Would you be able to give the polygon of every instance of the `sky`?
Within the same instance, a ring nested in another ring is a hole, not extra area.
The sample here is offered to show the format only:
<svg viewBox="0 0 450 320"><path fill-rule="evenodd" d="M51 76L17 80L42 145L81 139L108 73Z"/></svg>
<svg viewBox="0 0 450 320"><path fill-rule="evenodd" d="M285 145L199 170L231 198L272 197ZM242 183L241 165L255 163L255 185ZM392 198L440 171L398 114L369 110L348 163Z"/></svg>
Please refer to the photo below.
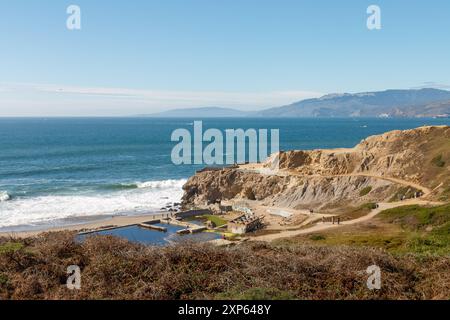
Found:
<svg viewBox="0 0 450 320"><path fill-rule="evenodd" d="M0 0L0 116L114 116L152 113L177 108L217 106L253 110L288 104L300 100L330 93L375 91L389 89L433 87L450 89L450 2L446 0L369 0L147 0L94 0L35 0ZM69 30L66 25L68 5L78 5L81 10L81 30ZM374 4L381 8L381 30L367 29L367 7Z"/></svg>

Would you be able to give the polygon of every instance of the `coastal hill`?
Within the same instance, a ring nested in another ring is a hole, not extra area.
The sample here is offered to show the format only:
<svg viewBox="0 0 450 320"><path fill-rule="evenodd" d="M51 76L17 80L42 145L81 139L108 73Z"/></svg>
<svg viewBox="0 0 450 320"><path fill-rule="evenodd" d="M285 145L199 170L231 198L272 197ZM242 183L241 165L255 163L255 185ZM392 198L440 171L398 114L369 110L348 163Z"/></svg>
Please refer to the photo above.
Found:
<svg viewBox="0 0 450 320"><path fill-rule="evenodd" d="M273 221L265 229L250 233L241 241L232 235L227 247L209 243L177 242L167 246L148 246L117 237L96 235L81 241L76 231L47 232L23 238L13 235L0 236L0 299L118 299L125 300L162 299L166 300L211 299L240 299L259 300L282 299L395 299L448 299L450 295L450 275L448 271L450 263L450 204L432 203L433 199L449 202L450 152L450 127L442 126L390 132L365 139L354 148L346 149L282 152L279 156L280 169L275 171L270 165L274 158L262 164L250 164L237 167L199 172L185 184L184 205L204 205L205 201L229 199L248 199L252 204L259 201L269 206L288 208L342 205L346 202L354 204L380 200L385 202L362 207L367 211L346 212L337 223L321 220L328 215L317 212L298 213L288 225L284 217L264 217ZM82 277L82 290L68 290L65 285L68 265L80 266ZM382 272L382 290L368 290L367 266L377 265ZM401 201L416 196L421 198Z"/></svg>
<svg viewBox="0 0 450 320"><path fill-rule="evenodd" d="M427 117L450 116L450 91L434 89L421 89L419 90L388 90L380 92L370 92L351 94L347 93L326 95L320 98L304 100L290 105L266 110L259 112L258 115L264 117Z"/></svg>
<svg viewBox="0 0 450 320"><path fill-rule="evenodd" d="M423 196L431 200L450 201L450 126L432 126L403 131L394 131L366 138L352 149L340 149L280 152L279 157L279 171L269 169L276 155L272 155L266 163L242 165L238 167L199 172L188 180L184 187L185 193L183 200L186 206L201 205L222 200L258 200L262 205L298 209L314 208L321 209L342 207L350 204L355 205L373 202L389 202Z"/></svg>
<svg viewBox="0 0 450 320"><path fill-rule="evenodd" d="M420 89L418 90L389 90L378 92L331 94L318 98L304 100L285 106L271 108L259 111L243 111L229 108L213 107L178 109L147 115L140 115L147 117L164 117L171 118L176 117L209 118L238 117L292 118L321 117L405 117L409 118L420 117L450 117L450 91L434 89Z"/></svg>

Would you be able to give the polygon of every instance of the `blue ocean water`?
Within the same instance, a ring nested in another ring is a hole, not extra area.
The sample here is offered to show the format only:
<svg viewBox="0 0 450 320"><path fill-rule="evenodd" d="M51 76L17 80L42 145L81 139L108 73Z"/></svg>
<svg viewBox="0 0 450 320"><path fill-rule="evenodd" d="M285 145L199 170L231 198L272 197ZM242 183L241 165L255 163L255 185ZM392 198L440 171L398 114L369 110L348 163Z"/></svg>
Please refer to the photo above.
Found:
<svg viewBox="0 0 450 320"><path fill-rule="evenodd" d="M167 203L179 201L182 195L181 188L187 178L202 166L187 165L175 166L171 160L171 152L176 143L171 141L172 131L181 127L192 130L194 119L110 118L0 118L0 228L34 227L44 224L55 224L113 214L132 214L157 211ZM280 146L281 150L351 147L358 143L365 137L396 129L407 129L425 125L450 125L450 119L256 119L243 118L239 119L203 119L203 128L232 129L280 129Z"/></svg>
<svg viewBox="0 0 450 320"><path fill-rule="evenodd" d="M96 232L88 234L81 235L77 238L82 241L92 236L100 236L109 235L124 238L134 242L150 245L157 245L161 246L178 243L186 242L204 242L219 239L222 237L219 233L211 232L201 232L192 234L178 235L177 231L184 229L186 227L164 224L155 224L158 226L166 228L168 232L163 232L150 230L137 226L128 226L121 228Z"/></svg>

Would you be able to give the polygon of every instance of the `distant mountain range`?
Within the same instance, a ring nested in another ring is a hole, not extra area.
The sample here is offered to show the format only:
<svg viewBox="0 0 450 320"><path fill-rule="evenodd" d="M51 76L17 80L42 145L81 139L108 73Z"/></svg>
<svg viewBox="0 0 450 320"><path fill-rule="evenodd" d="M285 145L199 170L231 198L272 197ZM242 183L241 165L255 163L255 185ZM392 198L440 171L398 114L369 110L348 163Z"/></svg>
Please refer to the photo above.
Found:
<svg viewBox="0 0 450 320"><path fill-rule="evenodd" d="M155 117L266 117L288 117L292 118L321 117L331 118L332 117L450 117L450 91L435 89L420 89L416 90L388 90L380 92L370 92L351 94L347 93L341 94L330 94L319 98L303 100L286 106L276 107L254 112L246 112L228 108L210 107L205 108L179 109L164 112L146 116Z"/></svg>

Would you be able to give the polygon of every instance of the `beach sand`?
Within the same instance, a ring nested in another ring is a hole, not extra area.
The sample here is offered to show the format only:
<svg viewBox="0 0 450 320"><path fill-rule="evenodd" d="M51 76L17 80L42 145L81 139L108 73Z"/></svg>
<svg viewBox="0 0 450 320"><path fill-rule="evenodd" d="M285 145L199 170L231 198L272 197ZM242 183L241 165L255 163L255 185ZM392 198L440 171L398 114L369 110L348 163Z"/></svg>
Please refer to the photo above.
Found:
<svg viewBox="0 0 450 320"><path fill-rule="evenodd" d="M87 231L94 231L99 229L103 229L113 227L121 227L131 225L139 224L155 219L161 219L167 217L168 213L164 212L165 213L154 213L142 215L130 216L111 216L108 218L103 218L100 220L93 221L74 225L61 226L49 227L44 227L41 229L29 231L20 231L16 232L12 231L0 232L0 237L6 237L23 238L36 236L43 233L47 232L70 231L82 232Z"/></svg>

